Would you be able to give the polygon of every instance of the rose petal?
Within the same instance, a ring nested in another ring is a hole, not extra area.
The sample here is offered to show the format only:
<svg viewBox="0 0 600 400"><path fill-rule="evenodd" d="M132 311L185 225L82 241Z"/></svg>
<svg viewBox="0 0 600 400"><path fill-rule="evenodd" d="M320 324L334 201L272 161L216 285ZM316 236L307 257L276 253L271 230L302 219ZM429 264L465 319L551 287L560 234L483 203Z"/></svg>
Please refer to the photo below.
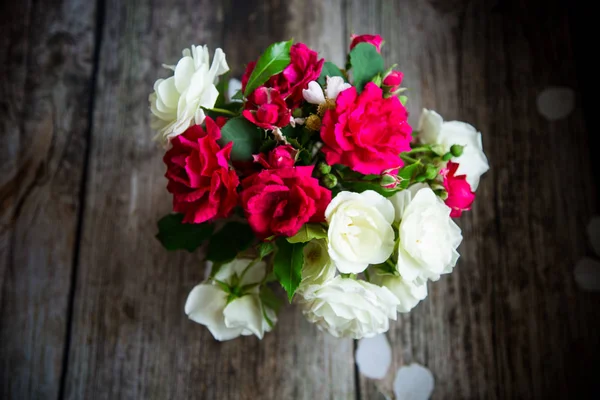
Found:
<svg viewBox="0 0 600 400"><path fill-rule="evenodd" d="M600 262L596 260L587 257L578 261L574 269L575 280L581 290L596 292L600 291Z"/></svg>
<svg viewBox="0 0 600 400"><path fill-rule="evenodd" d="M390 366L392 357L391 348L385 334L379 334L371 338L364 338L359 340L356 352L356 363L360 372L367 377L373 379L380 379L384 378Z"/></svg>
<svg viewBox="0 0 600 400"><path fill-rule="evenodd" d="M425 400L429 399L433 391L434 385L434 378L430 370L418 364L414 363L407 366L401 367L397 372L393 386L395 395L397 400Z"/></svg>

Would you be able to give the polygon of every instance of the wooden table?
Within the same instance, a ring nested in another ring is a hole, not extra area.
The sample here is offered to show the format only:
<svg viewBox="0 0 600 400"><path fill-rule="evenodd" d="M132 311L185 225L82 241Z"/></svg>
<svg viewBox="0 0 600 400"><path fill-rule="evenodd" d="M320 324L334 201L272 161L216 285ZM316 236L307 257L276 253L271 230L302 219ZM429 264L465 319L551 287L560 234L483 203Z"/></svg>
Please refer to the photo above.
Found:
<svg viewBox="0 0 600 400"><path fill-rule="evenodd" d="M572 277L576 261L591 253L585 234L586 224L599 208L594 176L598 163L584 123L583 103L592 123L591 86L598 79L588 55L598 46L574 39L595 30L594 19L582 11L576 15L559 0L532 5L516 1L256 0L207 1L26 0L1 3L0 14L0 208L0 399L381 399L399 366L416 361L430 368L436 377L435 399L586 398L599 390L597 374L592 373L599 345L600 295L579 290ZM351 33L381 33L386 41L383 54L388 63L397 62L409 89L411 120L414 124L422 106L435 109L448 118L469 121L483 132L484 146L492 167L478 188L476 206L459 221L465 235L456 272L431 285L429 298L394 324L387 335L393 347L393 367L387 379L378 382L363 378L354 366L354 341L334 339L315 330L292 305L283 312L275 330L260 341L252 336L218 344L204 327L189 321L182 310L187 294L204 276L197 255L181 252L167 253L154 238L157 219L171 210L160 151L152 141L147 98L155 78L166 75L160 63L176 63L182 49L194 43L223 48L235 76L272 41L292 38L304 42L341 66ZM566 118L550 121L536 110L537 94L555 84L576 90L576 107Z"/></svg>

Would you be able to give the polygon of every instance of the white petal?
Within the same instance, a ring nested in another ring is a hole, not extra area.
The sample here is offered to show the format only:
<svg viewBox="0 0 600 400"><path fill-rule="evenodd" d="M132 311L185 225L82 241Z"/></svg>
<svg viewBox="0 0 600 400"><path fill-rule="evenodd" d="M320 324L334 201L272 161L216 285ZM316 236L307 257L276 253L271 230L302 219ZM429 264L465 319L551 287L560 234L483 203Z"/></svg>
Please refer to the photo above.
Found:
<svg viewBox="0 0 600 400"><path fill-rule="evenodd" d="M308 85L308 89L302 89L303 96L306 101L312 104L320 104L325 103L325 98L321 86L315 81L311 81Z"/></svg>
<svg viewBox="0 0 600 400"><path fill-rule="evenodd" d="M596 292L600 291L600 262L596 260L587 257L578 261L575 267L574 273L576 282L581 289L587 291Z"/></svg>
<svg viewBox="0 0 600 400"><path fill-rule="evenodd" d="M174 77L170 77L164 80L158 85L157 90L158 95L160 99L164 104L168 108L172 109L176 108L179 100L180 95L175 86L175 82Z"/></svg>
<svg viewBox="0 0 600 400"><path fill-rule="evenodd" d="M587 228L588 239L590 243L592 248L596 254L596 255L600 256L600 216L594 216L590 221Z"/></svg>
<svg viewBox="0 0 600 400"><path fill-rule="evenodd" d="M420 140L424 143L428 143L432 144L438 142L438 136L441 130L441 127L443 123L443 118L437 113L433 110L423 109L420 118L418 126L419 136Z"/></svg>
<svg viewBox="0 0 600 400"><path fill-rule="evenodd" d="M408 366L401 367L397 372L393 387L396 398L396 400L428 400L431 396L434 386L434 378L430 370L418 364L413 363Z"/></svg>
<svg viewBox="0 0 600 400"><path fill-rule="evenodd" d="M242 102L242 100L232 100L232 98L236 93L242 89L242 84L240 80L234 78L229 80L227 95L227 99L231 102Z"/></svg>
<svg viewBox="0 0 600 400"><path fill-rule="evenodd" d="M228 305L225 308L223 313L225 320L225 325L229 328L242 328L250 331L262 340L263 334L264 336L262 309L261 311L260 301L256 295L246 295L234 300Z"/></svg>
<svg viewBox="0 0 600 400"><path fill-rule="evenodd" d="M216 286L208 284L199 284L190 293L185 305L185 311L189 318L194 321L207 327L215 339L220 341L232 339L240 335L241 330L228 328L225 324L223 313L225 307L227 295L221 289Z"/></svg>
<svg viewBox="0 0 600 400"><path fill-rule="evenodd" d="M369 204L378 210L387 222L390 224L394 221L395 212L393 204L386 198L378 193L372 190L367 190L361 193L361 195L367 202Z"/></svg>
<svg viewBox="0 0 600 400"><path fill-rule="evenodd" d="M204 121L206 117L204 110L202 108L198 108L196 112L194 117L194 121L196 125L201 125Z"/></svg>
<svg viewBox="0 0 600 400"><path fill-rule="evenodd" d="M225 53L223 52L221 48L217 48L214 55L212 64L209 73L212 78L212 82L214 83L214 79L219 76L229 71L229 67L226 61Z"/></svg>
<svg viewBox="0 0 600 400"><path fill-rule="evenodd" d="M367 377L373 379L383 379L387 372L391 363L392 356L391 347L385 334L379 334L373 337L360 339L358 342L356 353L356 363L360 372Z"/></svg>
<svg viewBox="0 0 600 400"><path fill-rule="evenodd" d="M219 95L219 92L214 84L210 84L204 91L201 96L199 100L199 106L209 109L213 108Z"/></svg>
<svg viewBox="0 0 600 400"><path fill-rule="evenodd" d="M326 79L327 80L326 93L327 98L330 99L335 100L339 94L341 92L351 87L350 84L344 82L343 78L338 76L332 77L327 76Z"/></svg>
<svg viewBox="0 0 600 400"><path fill-rule="evenodd" d="M177 64L174 75L175 82L175 86L179 93L183 93L188 87L190 83L192 77L195 71L194 62L191 57L182 57Z"/></svg>

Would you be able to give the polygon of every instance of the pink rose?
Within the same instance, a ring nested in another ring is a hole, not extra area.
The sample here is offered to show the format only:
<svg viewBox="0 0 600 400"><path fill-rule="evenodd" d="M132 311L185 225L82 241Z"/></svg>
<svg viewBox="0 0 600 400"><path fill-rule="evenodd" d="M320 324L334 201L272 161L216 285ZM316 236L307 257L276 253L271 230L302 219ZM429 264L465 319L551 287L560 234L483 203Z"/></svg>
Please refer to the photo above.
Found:
<svg viewBox="0 0 600 400"><path fill-rule="evenodd" d="M267 157L262 153L253 156L254 160L265 168L270 169L279 169L289 167L293 167L298 150L297 150L290 145L282 145L277 147L270 151Z"/></svg>
<svg viewBox="0 0 600 400"><path fill-rule="evenodd" d="M237 204L238 196L236 189L239 183L239 179L234 170L229 168L230 153L233 143L229 143L221 149L216 141L221 137L220 129L211 118L207 116L205 120L206 126L206 132L200 125L194 125L190 127L182 134L171 140L172 148L166 152L163 160L167 166L167 171L165 175L168 180L167 190L173 194L173 211L184 214L183 223L200 223L217 218L227 217Z"/></svg>
<svg viewBox="0 0 600 400"><path fill-rule="evenodd" d="M383 80L383 85L386 86L390 87L390 92L393 92L399 89L403 79L403 73L399 71L391 71Z"/></svg>
<svg viewBox="0 0 600 400"><path fill-rule="evenodd" d="M323 187L319 186L319 181L312 177L313 166L276 169L266 169L243 180L241 198L246 217L255 234L261 239L274 235L287 237L295 235L305 223L310 222L318 223L324 221L324 212L331 199L331 192Z"/></svg>
<svg viewBox="0 0 600 400"><path fill-rule="evenodd" d="M407 121L408 114L405 108L396 97L383 98L381 88L370 82L365 87L362 93L358 96L355 87L350 88L340 93L336 100L336 110L329 109L324 115L320 132L324 145L322 149L326 157L326 162L331 165L336 164L343 164L358 172L365 174L379 174L387 170L398 168L404 165L399 156L401 152L410 150L411 133L412 129Z"/></svg>
<svg viewBox="0 0 600 400"><path fill-rule="evenodd" d="M245 118L254 124L265 129L273 129L286 126L290 123L291 114L285 102L279 93L277 89L269 88L262 86L253 91L246 103L246 108L242 113Z"/></svg>
<svg viewBox="0 0 600 400"><path fill-rule="evenodd" d="M382 37L379 35L351 35L351 39L352 41L350 45L350 51L359 43L368 43L376 47L377 51L380 52L383 41Z"/></svg>
<svg viewBox="0 0 600 400"><path fill-rule="evenodd" d="M447 167L440 172L444 179L443 184L448 194L448 196L445 202L452 210L450 216L454 218L460 217L463 211L470 210L475 197L475 193L473 193L469 184L466 180L466 175L455 175L458 168L459 164L451 161L447 163Z"/></svg>
<svg viewBox="0 0 600 400"><path fill-rule="evenodd" d="M288 108L292 109L297 108L304 101L302 93L302 89L307 89L309 82L318 79L325 59L318 59L318 53L312 50L302 43L295 43L290 50L290 64L280 73L271 77L263 86L277 89L281 95L286 101ZM242 78L242 88L244 92L247 82L256 64L255 62L251 62L247 66L246 70Z"/></svg>

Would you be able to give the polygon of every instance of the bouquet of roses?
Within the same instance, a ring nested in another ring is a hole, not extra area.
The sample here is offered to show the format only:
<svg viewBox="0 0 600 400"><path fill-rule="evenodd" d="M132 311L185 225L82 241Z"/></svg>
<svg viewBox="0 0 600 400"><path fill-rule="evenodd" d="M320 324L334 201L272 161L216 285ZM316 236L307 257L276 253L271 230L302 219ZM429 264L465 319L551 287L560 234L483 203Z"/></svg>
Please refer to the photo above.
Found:
<svg viewBox="0 0 600 400"><path fill-rule="evenodd" d="M380 52L383 41L379 35L353 36L344 68L324 60L304 44L290 41L271 44L257 60L247 65L241 82L229 79L225 52L217 48L210 63L209 48L192 46L175 65L165 65L174 75L157 81L149 98L157 140L165 145L167 189L173 196L173 213L160 219L158 238L167 249L200 250L210 269L204 281L192 289L184 308L190 319L206 326L218 341L253 334L260 338L274 327L282 300L272 289L280 284L291 303L294 299L308 320L336 337L366 338L386 331L399 312L407 312L427 296L427 283L451 272L460 256L456 250L462 239L461 230L452 219L471 207L481 175L489 169L482 147L481 134L468 123L446 122L435 111L423 110L417 132L409 126L403 75L394 64L387 69Z"/></svg>

